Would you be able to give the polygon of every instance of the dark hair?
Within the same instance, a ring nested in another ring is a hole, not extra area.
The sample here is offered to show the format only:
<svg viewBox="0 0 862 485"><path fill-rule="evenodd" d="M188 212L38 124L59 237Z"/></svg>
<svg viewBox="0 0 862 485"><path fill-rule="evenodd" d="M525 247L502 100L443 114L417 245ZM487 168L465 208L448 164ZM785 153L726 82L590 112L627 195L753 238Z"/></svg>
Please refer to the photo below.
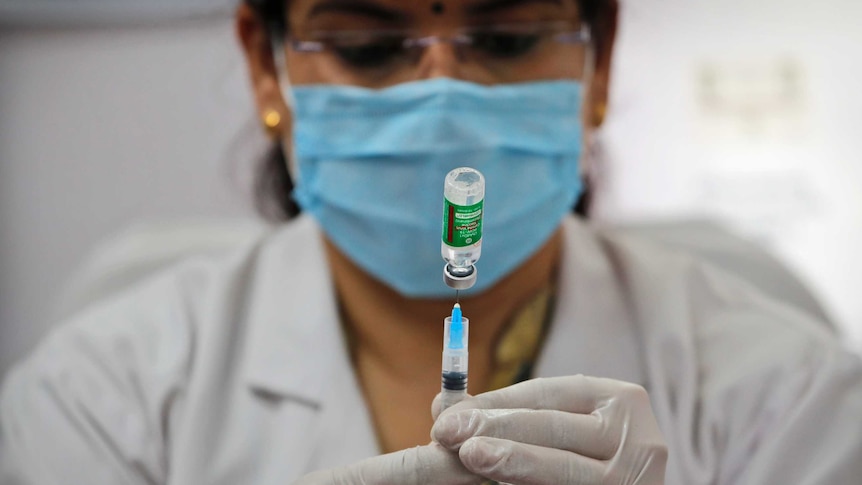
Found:
<svg viewBox="0 0 862 485"><path fill-rule="evenodd" d="M294 186L287 167L287 160L280 142L276 142L270 148L261 161L255 177L255 204L258 211L262 216L273 222L291 219L300 213L300 208L292 196ZM614 0L577 0L584 22L589 25L596 41L597 58L599 58L608 46L602 45L606 31L613 28L608 10ZM287 0L243 0L254 9L261 20L267 27L270 37L283 36L286 30L286 10ZM584 191L573 209L574 213L587 217L594 197L594 183L589 177L584 182Z"/></svg>

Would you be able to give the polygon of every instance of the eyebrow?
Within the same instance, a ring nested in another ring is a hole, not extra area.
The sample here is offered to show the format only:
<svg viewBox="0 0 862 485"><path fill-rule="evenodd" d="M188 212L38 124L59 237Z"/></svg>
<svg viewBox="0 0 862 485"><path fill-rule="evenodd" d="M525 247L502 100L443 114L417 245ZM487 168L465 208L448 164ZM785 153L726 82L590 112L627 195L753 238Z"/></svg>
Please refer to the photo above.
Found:
<svg viewBox="0 0 862 485"><path fill-rule="evenodd" d="M471 15L478 15L494 13L499 11L513 8L532 3L543 3L561 6L563 4L562 0L485 0L470 5L466 8L466 12Z"/></svg>
<svg viewBox="0 0 862 485"><path fill-rule="evenodd" d="M329 0L317 4L311 9L308 18L324 13L334 12L361 15L384 21L402 21L407 20L407 16L403 13L380 5L372 2L360 0Z"/></svg>

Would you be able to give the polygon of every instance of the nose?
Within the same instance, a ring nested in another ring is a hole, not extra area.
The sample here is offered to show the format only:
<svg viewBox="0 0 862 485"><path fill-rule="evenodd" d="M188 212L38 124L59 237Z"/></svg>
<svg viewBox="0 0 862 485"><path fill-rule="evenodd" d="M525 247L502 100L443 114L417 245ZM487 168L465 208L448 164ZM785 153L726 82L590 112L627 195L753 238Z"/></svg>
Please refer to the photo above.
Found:
<svg viewBox="0 0 862 485"><path fill-rule="evenodd" d="M463 75L463 64L459 58L457 46L447 42L440 42L429 46L425 49L418 65L417 74L417 79L427 79L445 77L464 80Z"/></svg>

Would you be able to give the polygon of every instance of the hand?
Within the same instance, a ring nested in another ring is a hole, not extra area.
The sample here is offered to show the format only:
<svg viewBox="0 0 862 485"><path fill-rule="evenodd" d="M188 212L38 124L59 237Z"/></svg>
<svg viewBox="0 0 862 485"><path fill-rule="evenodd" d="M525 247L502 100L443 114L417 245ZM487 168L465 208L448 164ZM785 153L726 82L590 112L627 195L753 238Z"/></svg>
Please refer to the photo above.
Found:
<svg viewBox="0 0 862 485"><path fill-rule="evenodd" d="M466 470L460 462L458 456L434 443L425 446L421 446L371 458L346 466L330 470L320 471L305 476L296 481L293 485L334 485L351 484L374 485L428 485L469 485L480 484L483 480Z"/></svg>
<svg viewBox="0 0 862 485"><path fill-rule="evenodd" d="M449 408L439 416L432 430L432 438L446 448L458 452L461 461L467 469L476 474L500 482L518 485L572 484L585 485L663 485L667 456L667 448L653 414L647 393L642 387L620 381L579 376L536 379L467 399ZM435 400L432 413L439 409L439 403Z"/></svg>

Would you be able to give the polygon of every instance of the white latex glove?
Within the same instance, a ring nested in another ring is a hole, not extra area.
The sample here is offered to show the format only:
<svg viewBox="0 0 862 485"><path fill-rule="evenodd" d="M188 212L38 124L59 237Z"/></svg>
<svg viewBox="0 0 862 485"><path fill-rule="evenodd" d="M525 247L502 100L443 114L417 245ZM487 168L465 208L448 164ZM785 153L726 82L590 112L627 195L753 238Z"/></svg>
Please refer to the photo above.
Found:
<svg viewBox="0 0 862 485"><path fill-rule="evenodd" d="M351 484L374 485L436 485L472 485L482 483L483 479L467 471L460 462L457 455L435 443L421 446L371 458L346 466L330 470L319 471L300 478L294 485L342 485Z"/></svg>
<svg viewBox="0 0 862 485"><path fill-rule="evenodd" d="M590 485L663 485L667 459L667 447L653 414L647 393L642 387L619 381L581 376L535 379L467 399L449 408L439 416L432 430L432 439L458 453L462 463L473 473L499 482L517 485L552 485L567 484ZM433 414L439 409L439 399L434 402Z"/></svg>

